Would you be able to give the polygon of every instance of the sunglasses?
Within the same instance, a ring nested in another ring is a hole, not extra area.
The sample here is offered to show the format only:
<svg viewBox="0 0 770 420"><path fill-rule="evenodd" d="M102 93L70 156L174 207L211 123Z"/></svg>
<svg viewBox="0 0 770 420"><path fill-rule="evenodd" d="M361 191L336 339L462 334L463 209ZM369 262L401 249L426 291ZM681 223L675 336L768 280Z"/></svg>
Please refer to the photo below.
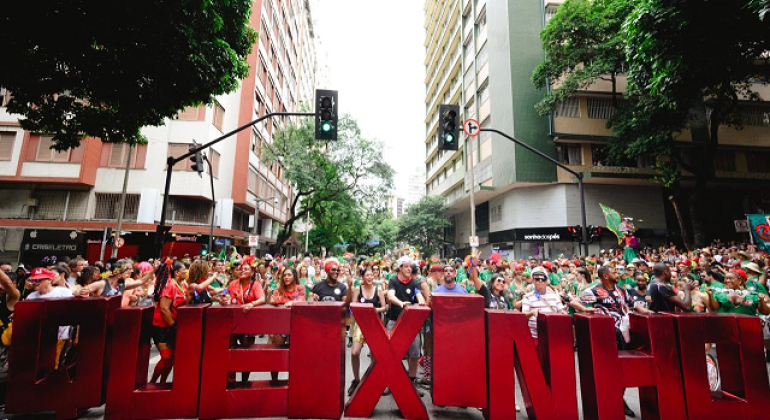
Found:
<svg viewBox="0 0 770 420"><path fill-rule="evenodd" d="M339 272L339 269L333 268L329 270L330 274L332 272Z"/></svg>
<svg viewBox="0 0 770 420"><path fill-rule="evenodd" d="M40 283L45 280L51 280L49 279L28 279L27 281L31 283L31 284L35 284Z"/></svg>
<svg viewBox="0 0 770 420"><path fill-rule="evenodd" d="M494 282L499 283L503 283L504 285L505 281L502 279L498 279Z"/></svg>
<svg viewBox="0 0 770 420"><path fill-rule="evenodd" d="M540 277L537 277L533 278L533 281L538 282L546 282L547 280L546 278Z"/></svg>

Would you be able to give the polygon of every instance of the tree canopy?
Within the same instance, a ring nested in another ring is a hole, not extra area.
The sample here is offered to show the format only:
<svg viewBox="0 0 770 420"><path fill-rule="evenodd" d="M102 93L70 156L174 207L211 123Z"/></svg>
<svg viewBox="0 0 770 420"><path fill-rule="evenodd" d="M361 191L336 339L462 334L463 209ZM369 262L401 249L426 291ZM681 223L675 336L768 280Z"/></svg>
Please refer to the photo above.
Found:
<svg viewBox="0 0 770 420"><path fill-rule="evenodd" d="M398 232L398 238L402 241L411 245L419 247L422 254L427 255L438 254L444 243L444 229L450 226L451 222L444 214L447 209L443 196L424 196L416 203L409 206L404 215L397 220Z"/></svg>
<svg viewBox="0 0 770 420"><path fill-rule="evenodd" d="M290 236L295 222L309 216L318 231L311 234L319 245L327 247L363 235L367 212L375 208L379 197L386 194L392 188L393 170L383 159L381 143L362 137L356 121L347 115L339 119L338 141L322 142L314 139L314 123L312 119L301 119L296 123L290 122L276 132L272 143L266 146L264 158L270 162L277 162L284 168L285 177L293 189L289 218L280 232L275 247L271 251L275 253Z"/></svg>
<svg viewBox="0 0 770 420"><path fill-rule="evenodd" d="M615 133L609 143L610 157L618 164L630 159L647 156L659 157L653 165L660 173L654 179L672 191L671 199L679 220L683 240L687 246L701 246L706 242L701 220L701 198L708 183L714 176L714 158L718 143L719 126L743 126L741 107L760 98L754 90L757 83L768 83L770 64L766 51L770 50L770 22L767 0L717 0L705 2L696 0L567 0L540 34L548 59L535 70L532 82L541 87L550 83L553 89L537 107L543 113L551 112L565 97L572 96L598 79L608 77L614 81L618 74L627 72L628 84L624 100L608 123ZM691 240L677 205L682 169L695 181L688 198L693 234ZM691 134L693 147L680 140L686 130Z"/></svg>
<svg viewBox="0 0 770 420"><path fill-rule="evenodd" d="M26 130L53 134L53 148L60 150L77 147L83 135L98 137L109 142L144 143L139 131L142 126L157 126L183 108L213 102L214 96L234 90L248 71L247 57L256 38L256 32L248 26L252 4L251 0L203 1L188 0L113 2L90 0L52 0L45 2L20 2L4 10L0 18L3 28L3 60L0 69L0 86L8 89L13 96L8 106L8 112L21 115L21 125ZM60 29L63 33L56 36L50 31Z"/></svg>

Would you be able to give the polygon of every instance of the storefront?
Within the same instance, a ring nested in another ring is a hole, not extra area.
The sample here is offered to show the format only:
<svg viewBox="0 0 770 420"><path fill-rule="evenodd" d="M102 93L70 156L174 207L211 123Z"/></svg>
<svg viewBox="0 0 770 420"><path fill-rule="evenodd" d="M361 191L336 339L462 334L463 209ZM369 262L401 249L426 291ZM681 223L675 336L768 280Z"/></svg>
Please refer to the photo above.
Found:
<svg viewBox="0 0 770 420"><path fill-rule="evenodd" d="M43 265L50 265L54 264L58 261L62 261L66 257L71 259L84 255L84 234L75 230L49 230L25 229L24 231L21 249L20 261L29 267L35 267Z"/></svg>
<svg viewBox="0 0 770 420"><path fill-rule="evenodd" d="M496 232L490 232L489 237L493 250L507 251L508 255L506 259L512 260L533 257L541 259L554 259L562 255L569 258L574 254L579 254L578 242L574 239L566 226L562 227L530 228L514 229Z"/></svg>
<svg viewBox="0 0 770 420"><path fill-rule="evenodd" d="M127 258L137 255L141 258L147 258L156 257L155 238L155 232L131 232L122 236L125 242L123 246L118 249L117 258ZM208 244L208 235L182 234L173 234L164 245L162 255L182 258L185 254L194 255L200 254L204 246ZM100 260L103 232L98 230L86 233L87 252L86 252L87 260L92 263ZM103 260L110 259L112 251L111 239L109 237L104 247Z"/></svg>

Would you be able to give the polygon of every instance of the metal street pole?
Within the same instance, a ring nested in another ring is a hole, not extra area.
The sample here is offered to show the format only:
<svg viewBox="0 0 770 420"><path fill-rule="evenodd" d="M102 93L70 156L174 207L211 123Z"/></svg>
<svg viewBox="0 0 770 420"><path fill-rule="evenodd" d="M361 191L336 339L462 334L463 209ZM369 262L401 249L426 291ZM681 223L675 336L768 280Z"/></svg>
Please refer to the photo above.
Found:
<svg viewBox="0 0 770 420"><path fill-rule="evenodd" d="M470 175L470 208L471 230L471 237L477 237L475 215L475 177L474 170L475 166L473 149L471 146L471 152L467 153ZM466 142L466 153L468 148L468 147L475 138L470 136ZM471 255L475 256L477 252L477 246L471 246Z"/></svg>
<svg viewBox="0 0 770 420"><path fill-rule="evenodd" d="M305 247L305 254L307 254L308 253L309 237L309 212L306 217L305 230L306 230Z"/></svg>
<svg viewBox="0 0 770 420"><path fill-rule="evenodd" d="M498 134L534 153L544 159L563 169L573 175L578 179L578 183L581 205L582 245L583 255L588 257L588 235L585 204L583 179L585 175L581 172L578 172L525 143L496 129L490 128L480 128L480 132L489 132Z"/></svg>
<svg viewBox="0 0 770 420"><path fill-rule="evenodd" d="M166 215L168 202L168 198L170 194L171 179L174 165L198 152L208 148L256 124L268 118L275 116L316 116L316 113L288 112L273 112L265 115L239 127L209 142L197 147L192 148L186 153L178 157L169 156L167 159L166 176L164 193L161 212L161 217L158 228L159 230L165 225L167 220ZM163 246L165 243L165 235L161 235L156 230L156 254L159 259L161 257Z"/></svg>
<svg viewBox="0 0 770 420"><path fill-rule="evenodd" d="M203 158L207 163L209 167L210 178L211 186L212 206L211 213L210 228L208 244L208 252L211 253L213 252L213 241L214 223L216 203L215 196L214 184L213 173L213 167L211 163L206 154L203 154Z"/></svg>
<svg viewBox="0 0 770 420"><path fill-rule="evenodd" d="M129 178L131 162L134 148L132 144L129 144L128 154L125 169L122 191L118 206L119 207L116 228L115 239L120 238L122 233L122 225L123 221L127 188ZM112 242L111 258L116 258L118 253L118 249L115 245L115 241Z"/></svg>

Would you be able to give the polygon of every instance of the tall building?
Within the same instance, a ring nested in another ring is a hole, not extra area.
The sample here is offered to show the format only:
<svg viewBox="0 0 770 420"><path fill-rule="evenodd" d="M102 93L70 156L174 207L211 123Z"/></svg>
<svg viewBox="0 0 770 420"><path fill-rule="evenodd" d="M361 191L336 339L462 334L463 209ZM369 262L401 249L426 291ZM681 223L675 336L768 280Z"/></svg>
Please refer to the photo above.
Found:
<svg viewBox="0 0 770 420"><path fill-rule="evenodd" d="M554 258L561 254L569 256L580 252L566 228L580 223L580 200L576 179L568 173L504 138L483 133L473 138L462 137L458 152L437 151L438 104L444 103L460 105L462 120L473 118L483 127L492 127L507 133L584 174L588 225L605 225L599 202L611 207L633 218L643 244L657 245L679 230L672 208L660 186L651 181L655 171L646 168L648 161L627 162L625 166L609 166L606 160L606 144L612 132L606 128L606 120L613 113L610 82L598 81L574 98L564 101L551 116L540 116L534 108L546 92L535 88L530 80L534 69L545 57L539 35L548 19L554 15L562 1L543 1L427 0L425 4L426 92L426 194L444 196L453 222L446 239L455 246L446 250L448 255L469 253L471 167L473 168L476 229L483 255L499 249L512 258L535 256ZM709 236L725 238L735 237L732 220L763 207L770 207L770 168L766 165L770 143L770 118L770 107L765 104L746 104L748 127L742 131L720 128L720 155L716 162L718 180L712 186L727 197L724 208L705 210ZM613 234L606 235L590 246L590 253L618 244ZM770 98L770 89L760 86L764 98ZM625 90L625 81L622 77L617 87ZM687 132L681 140L689 141Z"/></svg>
<svg viewBox="0 0 770 420"><path fill-rule="evenodd" d="M125 209L124 244L117 256L154 255L155 228L160 217L166 157L185 154L193 141L202 144L270 112L297 111L301 103L312 104L315 83L314 76L316 63L311 12L308 0L264 0L255 3L249 23L260 35L248 59L251 70L235 92L217 97L213 105L184 109L162 126L143 128L142 133L150 140L147 145L136 147L128 163L128 145L103 143L97 138L84 138L78 148L60 153L50 151L51 136L24 131L19 126L18 117L7 113L4 99L0 106L0 260L37 264L46 256L83 256L92 262L99 259L104 228L115 228L126 163L131 166ZM280 225L287 220L292 194L281 167L263 160L263 145L271 142L274 132L286 122L286 118L271 118L214 146L207 152L213 173L216 210L214 217L214 252L226 245L236 246L242 253L249 254L248 235L254 230L255 214L258 214L259 253L264 253L269 243L274 243ZM164 247L163 255L197 254L208 241L212 201L208 164L202 178L192 171L190 161L181 161L174 168L166 217L174 236ZM108 244L104 256L109 259L111 249Z"/></svg>
<svg viewBox="0 0 770 420"><path fill-rule="evenodd" d="M417 203L421 198L425 196L425 173L419 171L410 175L408 181L408 192L406 201L408 206Z"/></svg>

